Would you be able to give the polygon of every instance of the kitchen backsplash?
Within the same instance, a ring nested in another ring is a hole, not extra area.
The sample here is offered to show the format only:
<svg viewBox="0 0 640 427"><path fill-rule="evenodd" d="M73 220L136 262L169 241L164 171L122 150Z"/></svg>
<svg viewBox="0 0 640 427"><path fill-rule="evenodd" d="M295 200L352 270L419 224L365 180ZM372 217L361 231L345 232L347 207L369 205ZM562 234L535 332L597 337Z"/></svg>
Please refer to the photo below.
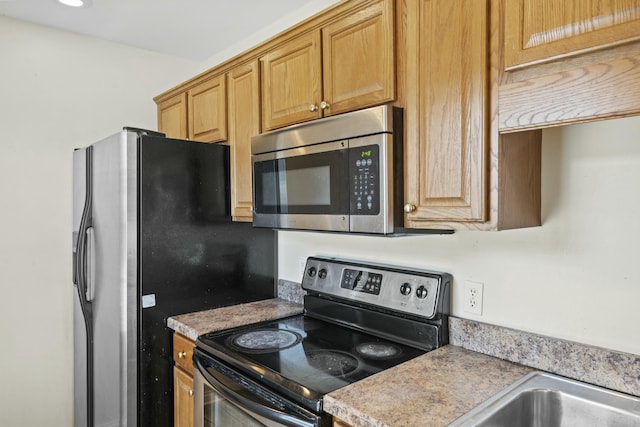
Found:
<svg viewBox="0 0 640 427"><path fill-rule="evenodd" d="M451 344L545 371L630 394L640 396L640 356L546 336L455 317L449 317Z"/></svg>
<svg viewBox="0 0 640 427"><path fill-rule="evenodd" d="M640 396L640 356L532 333L450 316L449 321L449 334L450 344L530 367L630 394ZM302 304L306 293L299 283L278 279L278 297L291 302Z"/></svg>
<svg viewBox="0 0 640 427"><path fill-rule="evenodd" d="M296 303L303 304L304 300L304 296L307 292L302 289L300 284L295 282L289 281L282 279L278 279L277 296L284 300Z"/></svg>

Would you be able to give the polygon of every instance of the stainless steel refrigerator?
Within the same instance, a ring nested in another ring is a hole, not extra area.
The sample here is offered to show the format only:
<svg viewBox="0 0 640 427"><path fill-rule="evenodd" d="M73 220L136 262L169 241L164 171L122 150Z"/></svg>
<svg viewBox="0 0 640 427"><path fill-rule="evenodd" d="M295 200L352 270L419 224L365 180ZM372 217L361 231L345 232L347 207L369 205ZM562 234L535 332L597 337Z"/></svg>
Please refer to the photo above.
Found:
<svg viewBox="0 0 640 427"><path fill-rule="evenodd" d="M172 341L165 319L173 315L273 297L275 293L275 231L230 221L229 146L165 139L162 134L125 127L121 132L84 148L76 149L73 154L74 363L74 422L76 427L137 426L173 426Z"/></svg>

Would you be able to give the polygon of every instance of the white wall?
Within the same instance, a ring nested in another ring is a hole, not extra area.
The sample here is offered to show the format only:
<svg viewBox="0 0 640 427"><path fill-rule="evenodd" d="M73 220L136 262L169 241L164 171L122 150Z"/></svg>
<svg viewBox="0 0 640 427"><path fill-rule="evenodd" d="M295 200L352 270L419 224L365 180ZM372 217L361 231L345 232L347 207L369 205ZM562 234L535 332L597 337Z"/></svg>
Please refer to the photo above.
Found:
<svg viewBox="0 0 640 427"><path fill-rule="evenodd" d="M156 110L152 97L201 71L198 64L142 50L50 29L0 17L0 242L0 380L0 426L38 426L69 427L72 423L72 296L71 271L71 161L73 148L85 145L116 132L125 125L156 129Z"/></svg>
<svg viewBox="0 0 640 427"><path fill-rule="evenodd" d="M452 313L457 316L628 352L640 355L640 307L640 139L640 116L551 129L543 131L543 227L497 232L459 232L453 235L387 238L284 231L279 232L279 273L281 278L300 282L298 258L321 254L446 271L453 274ZM484 311L481 317L462 311L462 288L465 280L484 282Z"/></svg>
<svg viewBox="0 0 640 427"><path fill-rule="evenodd" d="M71 242L71 164L73 147L83 146L116 132L124 125L156 129L156 108L153 97L329 6L338 0L314 0L244 40L228 40L229 48L206 61L198 63L30 24L0 16L0 342L2 346L0 353L0 426L35 426L66 427L72 425L73 409Z"/></svg>

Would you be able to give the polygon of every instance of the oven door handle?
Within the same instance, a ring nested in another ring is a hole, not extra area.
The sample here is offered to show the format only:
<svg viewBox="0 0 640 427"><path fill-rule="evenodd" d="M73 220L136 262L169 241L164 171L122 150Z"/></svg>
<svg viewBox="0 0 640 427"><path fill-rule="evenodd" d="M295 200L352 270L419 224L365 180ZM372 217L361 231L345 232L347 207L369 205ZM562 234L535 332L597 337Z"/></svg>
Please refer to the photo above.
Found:
<svg viewBox="0 0 640 427"><path fill-rule="evenodd" d="M242 396L230 389L212 375L207 370L196 356L193 357L198 370L203 376L218 393L235 405L248 411L265 418L282 424L288 427L315 427L315 423L299 419L253 400Z"/></svg>

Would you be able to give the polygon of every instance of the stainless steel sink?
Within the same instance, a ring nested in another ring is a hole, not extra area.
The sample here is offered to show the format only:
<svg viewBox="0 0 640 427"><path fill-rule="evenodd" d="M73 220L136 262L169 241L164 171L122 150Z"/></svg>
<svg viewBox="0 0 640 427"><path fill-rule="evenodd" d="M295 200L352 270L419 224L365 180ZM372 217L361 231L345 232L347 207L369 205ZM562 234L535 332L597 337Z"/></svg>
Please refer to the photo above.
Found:
<svg viewBox="0 0 640 427"><path fill-rule="evenodd" d="M612 391L547 373L534 372L527 375L509 387L492 397L453 422L449 426L506 427L587 427L593 426L622 427L640 427L640 398Z"/></svg>

